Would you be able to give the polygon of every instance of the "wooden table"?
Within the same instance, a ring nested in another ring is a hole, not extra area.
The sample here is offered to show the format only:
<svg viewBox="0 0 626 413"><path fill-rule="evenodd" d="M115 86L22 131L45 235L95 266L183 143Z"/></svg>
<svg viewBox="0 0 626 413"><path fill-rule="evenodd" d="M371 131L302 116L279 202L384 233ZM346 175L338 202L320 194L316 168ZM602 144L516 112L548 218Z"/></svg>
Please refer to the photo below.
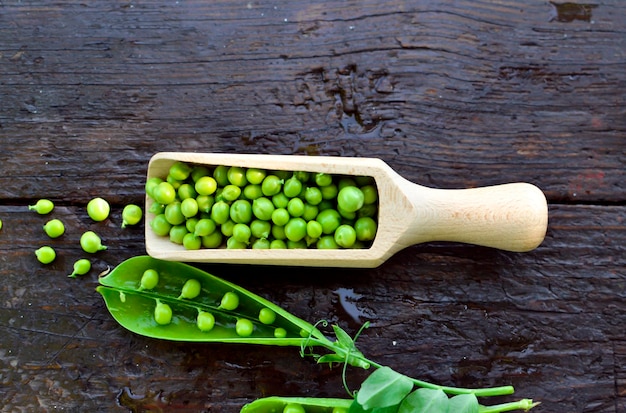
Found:
<svg viewBox="0 0 626 413"><path fill-rule="evenodd" d="M94 0L87 2L47 1L4 1L0 3L0 218L4 224L0 232L0 397L3 411L132 412L236 412L246 403L266 395L345 397L340 372L300 358L297 349L242 345L184 344L152 340L129 333L114 322L96 291L98 273L132 256L145 254L143 226L121 229L120 211L128 202L142 203L147 160L158 151L181 151L332 155L379 157L412 182L439 188L465 188L522 180L539 186L549 199L549 229L544 243L532 253L513 253L453 243L429 243L408 248L372 271L206 264L201 268L236 282L312 322L323 319L338 323L353 335L367 319L374 324L357 342L367 356L409 375L442 384L473 387L512 384L515 397L542 401L536 412L626 412L626 3L616 0L590 4L537 1L289 1L209 1L127 2ZM92 256L93 271L79 279L66 278L74 261L85 256L78 244L79 235L89 229L99 232L109 249ZM99 224L88 219L85 203L99 195L113 204L112 217ZM63 220L68 230L60 239L49 240L40 228L51 216ZM56 247L59 256L51 266L38 263L33 252L44 243ZM50 217L37 215L26 207L40 198L51 198L57 205ZM347 381L356 388L367 373L351 370Z"/></svg>

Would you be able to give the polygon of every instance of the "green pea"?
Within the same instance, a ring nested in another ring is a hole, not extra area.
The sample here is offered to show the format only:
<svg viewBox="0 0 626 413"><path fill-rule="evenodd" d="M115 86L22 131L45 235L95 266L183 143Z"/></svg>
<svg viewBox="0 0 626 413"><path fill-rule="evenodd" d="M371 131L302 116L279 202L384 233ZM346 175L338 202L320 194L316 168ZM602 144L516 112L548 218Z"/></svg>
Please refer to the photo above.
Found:
<svg viewBox="0 0 626 413"><path fill-rule="evenodd" d="M89 260L87 259L78 259L73 265L73 271L72 273L67 276L74 279L77 275L83 275L87 274L90 270L91 268L91 264Z"/></svg>
<svg viewBox="0 0 626 413"><path fill-rule="evenodd" d="M364 195L362 191L355 186L347 185L340 190L337 196L337 203L339 207L346 211L351 212L355 212L363 206L364 202Z"/></svg>
<svg viewBox="0 0 626 413"><path fill-rule="evenodd" d="M251 231L250 227L246 224L240 223L234 224L232 237L239 242L244 243L248 243L250 239L251 235Z"/></svg>
<svg viewBox="0 0 626 413"><path fill-rule="evenodd" d="M203 332L207 332L213 329L215 322L215 318L213 314L205 311L199 311L196 322L198 329Z"/></svg>
<svg viewBox="0 0 626 413"><path fill-rule="evenodd" d="M172 184L165 181L158 184L153 190L154 200L162 205L166 205L174 201L176 198L177 193Z"/></svg>
<svg viewBox="0 0 626 413"><path fill-rule="evenodd" d="M246 176L246 172L244 168L235 166L233 166L228 169L227 174L227 178L230 183L239 187L244 187L248 182Z"/></svg>
<svg viewBox="0 0 626 413"><path fill-rule="evenodd" d="M285 226L285 235L288 240L295 242L302 240L306 236L307 232L307 223L302 218L298 217L294 217L289 220Z"/></svg>
<svg viewBox="0 0 626 413"><path fill-rule="evenodd" d="M331 412L332 413L348 413L348 409L343 407L334 407Z"/></svg>
<svg viewBox="0 0 626 413"><path fill-rule="evenodd" d="M261 239L269 237L271 232L271 223L267 221L257 219L250 222L250 227L251 235L256 238L260 238Z"/></svg>
<svg viewBox="0 0 626 413"><path fill-rule="evenodd" d="M260 185L256 184L249 184L244 187L244 188L242 192L244 197L249 200L253 200L263 196L262 190Z"/></svg>
<svg viewBox="0 0 626 413"><path fill-rule="evenodd" d="M220 230L224 236L228 237L232 236L235 223L231 218L224 223L220 226Z"/></svg>
<svg viewBox="0 0 626 413"><path fill-rule="evenodd" d="M284 226L273 225L271 229L271 234L274 239L279 240L284 240L286 239L285 230Z"/></svg>
<svg viewBox="0 0 626 413"><path fill-rule="evenodd" d="M374 218L377 216L378 210L377 205L375 204L365 204L362 208L358 210L357 215L357 216L362 217L370 217Z"/></svg>
<svg viewBox="0 0 626 413"><path fill-rule="evenodd" d="M244 318L239 318L236 323L235 328L237 335L241 336L242 337L248 337L252 334L254 330L254 326L252 322L248 319Z"/></svg>
<svg viewBox="0 0 626 413"><path fill-rule="evenodd" d="M327 209L320 212L316 219L322 226L323 234L333 234L341 222L341 216L337 210L331 209Z"/></svg>
<svg viewBox="0 0 626 413"><path fill-rule="evenodd" d="M297 171L295 172L294 172L293 176L303 183L304 183L308 182L311 176L311 173L307 171Z"/></svg>
<svg viewBox="0 0 626 413"><path fill-rule="evenodd" d="M210 213L211 218L216 224L221 225L225 223L229 218L229 213L230 205L223 201L217 201L213 206L211 210L211 215Z"/></svg>
<svg viewBox="0 0 626 413"><path fill-rule="evenodd" d="M318 205L323 199L323 193L319 188L315 187L307 187L304 195L306 202L312 205Z"/></svg>
<svg viewBox="0 0 626 413"><path fill-rule="evenodd" d="M357 219L354 225L354 228L356 232L356 239L360 241L370 241L374 239L376 234L377 228L377 224L375 220L370 217L362 217Z"/></svg>
<svg viewBox="0 0 626 413"><path fill-rule="evenodd" d="M262 183L263 179L266 177L267 173L265 170L256 168L248 168L246 171L246 178L250 184L258 185Z"/></svg>
<svg viewBox="0 0 626 413"><path fill-rule="evenodd" d="M182 204L178 200L167 205L164 213L167 220L171 225L178 225L184 223L185 219L185 216L182 211Z"/></svg>
<svg viewBox="0 0 626 413"><path fill-rule="evenodd" d="M273 204L275 208L286 208L288 204L289 199L283 192L279 192L271 197L271 201Z"/></svg>
<svg viewBox="0 0 626 413"><path fill-rule="evenodd" d="M189 218L194 216L198 213L199 209L196 199L192 198L186 198L188 199L184 199L181 203L181 211L182 215L186 218Z"/></svg>
<svg viewBox="0 0 626 413"><path fill-rule="evenodd" d="M312 205L308 203L304 203L304 210L302 216L302 218L308 221L314 220L317 216L319 212L319 209L317 205Z"/></svg>
<svg viewBox="0 0 626 413"><path fill-rule="evenodd" d="M287 210L292 217L299 217L303 215L304 211L304 202L299 198L292 198L289 202L287 208Z"/></svg>
<svg viewBox="0 0 626 413"><path fill-rule="evenodd" d="M217 227L215 223L212 219L208 218L204 218L197 221L194 230L194 234L201 237L206 236L211 234L215 231Z"/></svg>
<svg viewBox="0 0 626 413"><path fill-rule="evenodd" d="M212 207L215 202L215 198L213 196L209 195L200 195L196 197L196 201L198 205L199 212L210 213Z"/></svg>
<svg viewBox="0 0 626 413"><path fill-rule="evenodd" d="M255 217L261 220L268 221L271 219L272 214L275 209L273 202L269 199L265 197L260 197L252 201L252 212Z"/></svg>
<svg viewBox="0 0 626 413"><path fill-rule="evenodd" d="M34 205L30 205L28 208L38 213L38 214L45 215L51 213L54 208L54 203L51 201L47 199L39 199Z"/></svg>
<svg viewBox="0 0 626 413"><path fill-rule="evenodd" d="M227 185L229 184L228 177L228 171L229 167L223 165L219 165L214 169L213 173L213 177L216 181L217 185L222 187Z"/></svg>
<svg viewBox="0 0 626 413"><path fill-rule="evenodd" d="M287 335L287 330L281 327L279 327L274 330L274 337L277 338L285 338Z"/></svg>
<svg viewBox="0 0 626 413"><path fill-rule="evenodd" d="M46 234L51 238L57 238L64 234L65 230L64 224L61 220L57 219L53 219L44 224L43 228Z"/></svg>
<svg viewBox="0 0 626 413"><path fill-rule="evenodd" d="M265 307L260 310L258 318L260 322L264 324L269 325L274 323L276 319L276 314L272 309Z"/></svg>
<svg viewBox="0 0 626 413"><path fill-rule="evenodd" d="M183 181L188 178L192 171L192 167L181 161L177 161L170 167L169 171L169 175L176 180Z"/></svg>
<svg viewBox="0 0 626 413"><path fill-rule="evenodd" d="M279 177L275 175L269 175L265 177L262 183L262 191L265 196L273 196L281 191L283 181Z"/></svg>
<svg viewBox="0 0 626 413"><path fill-rule="evenodd" d="M1 218L0 220L0 231L2 229L2 225L3 225Z"/></svg>
<svg viewBox="0 0 626 413"><path fill-rule="evenodd" d="M154 219L150 221L150 226L153 231L156 234L160 236L167 236L169 233L172 226L168 221L164 213L162 214L156 215Z"/></svg>
<svg viewBox="0 0 626 413"><path fill-rule="evenodd" d="M293 403L287 403L283 409L282 413L306 413L306 411L302 405L301 404Z"/></svg>
<svg viewBox="0 0 626 413"><path fill-rule="evenodd" d="M245 242L240 241L235 238L231 236L227 239L226 246L227 249L246 249L247 247L247 243Z"/></svg>
<svg viewBox="0 0 626 413"><path fill-rule="evenodd" d="M192 233L188 233L184 235L182 245L183 243L184 248L188 250L196 250L200 249L202 245L202 241L201 237L196 236Z"/></svg>
<svg viewBox="0 0 626 413"><path fill-rule="evenodd" d="M91 231L87 231L82 234L80 240L80 244L83 250L88 253L95 253L102 250L106 250L108 248L102 244L101 239L95 232Z"/></svg>
<svg viewBox="0 0 626 413"><path fill-rule="evenodd" d="M154 202L150 207L148 211L151 213L155 215L163 214L165 210L165 205L159 204L161 203Z"/></svg>
<svg viewBox="0 0 626 413"><path fill-rule="evenodd" d="M52 247L48 246L43 246L41 247L35 251L35 254L38 260L43 264L49 264L54 261L56 257L56 253L54 249Z"/></svg>
<svg viewBox="0 0 626 413"><path fill-rule="evenodd" d="M158 325L166 325L171 323L172 319L172 311L171 307L167 304L157 300L154 312L154 318Z"/></svg>
<svg viewBox="0 0 626 413"><path fill-rule="evenodd" d="M376 188L375 185L367 185L360 187L360 188L364 196L364 203L365 205L374 204L378 199L378 193Z"/></svg>
<svg viewBox="0 0 626 413"><path fill-rule="evenodd" d="M148 196L150 196L150 198L154 199L154 189L164 180L158 177L152 177L147 179L145 186L145 191Z"/></svg>
<svg viewBox="0 0 626 413"><path fill-rule="evenodd" d="M224 294L221 300L220 304L220 308L231 311L235 310L239 305L239 297L235 292L231 292L229 291Z"/></svg>
<svg viewBox="0 0 626 413"><path fill-rule="evenodd" d="M200 294L201 290L201 283L196 279L188 279L183 286L179 298L187 299L191 299L196 298Z"/></svg>
<svg viewBox="0 0 626 413"><path fill-rule="evenodd" d="M357 212L353 211L347 211L338 205L337 208L337 210L344 219L349 220L353 220L356 218L357 214Z"/></svg>
<svg viewBox="0 0 626 413"><path fill-rule="evenodd" d="M241 187L234 185L230 184L224 187L223 186L221 193L221 197L224 201L231 202L239 198L242 192Z"/></svg>
<svg viewBox="0 0 626 413"><path fill-rule="evenodd" d="M201 239L202 246L205 248L217 248L222 244L223 236L221 232L219 231L215 231L210 234L206 236L202 236Z"/></svg>
<svg viewBox="0 0 626 413"><path fill-rule="evenodd" d="M253 249L270 249L271 243L267 238L259 238L254 241L251 247Z"/></svg>
<svg viewBox="0 0 626 413"><path fill-rule="evenodd" d="M270 249L287 249L287 246L283 239L275 239L270 242Z"/></svg>
<svg viewBox="0 0 626 413"><path fill-rule="evenodd" d="M349 248L353 246L356 240L356 233L355 229L351 226L346 224L341 224L336 230L334 234L334 238L336 243L341 247L345 248Z"/></svg>
<svg viewBox="0 0 626 413"><path fill-rule="evenodd" d="M338 189L340 190L348 186L355 186L356 188L357 184L355 178L352 176L341 176L338 183Z"/></svg>
<svg viewBox="0 0 626 413"><path fill-rule="evenodd" d="M324 173L316 173L314 179L317 186L321 187L330 185L332 183L333 179L332 175Z"/></svg>
<svg viewBox="0 0 626 413"><path fill-rule="evenodd" d="M272 222L276 225L281 226L286 225L290 218L289 212L284 208L277 208L272 212L271 217Z"/></svg>
<svg viewBox="0 0 626 413"><path fill-rule="evenodd" d="M188 218L184 224L188 232L195 233L195 229L199 219L198 217L191 217L193 218Z"/></svg>
<svg viewBox="0 0 626 413"><path fill-rule="evenodd" d="M304 238L296 241L290 240L289 239L286 241L287 249L306 249L308 245L307 244L306 240Z"/></svg>
<svg viewBox="0 0 626 413"><path fill-rule="evenodd" d="M110 207L109 203L105 200L99 197L93 199L88 202L87 207L87 212L90 217L95 221L99 222L105 220L109 215L110 211Z"/></svg>
<svg viewBox="0 0 626 413"><path fill-rule="evenodd" d="M189 198L196 198L198 195L196 190L195 189L194 185L193 185L189 183L184 183L178 188L177 192L178 198L182 201Z"/></svg>
<svg viewBox="0 0 626 413"><path fill-rule="evenodd" d="M169 238L171 242L181 245L183 244L183 240L184 238L189 232L185 224L181 224L179 225L172 226L169 232Z"/></svg>
<svg viewBox="0 0 626 413"><path fill-rule="evenodd" d="M292 198L298 196L302 189L302 184L294 175L292 177L286 180L283 187L283 192L288 198Z"/></svg>
<svg viewBox="0 0 626 413"><path fill-rule="evenodd" d="M142 209L137 205L133 204L129 204L124 207L122 214L122 223L121 227L124 228L129 225L135 225L139 223L142 218L143 214Z"/></svg>
<svg viewBox="0 0 626 413"><path fill-rule="evenodd" d="M210 169L206 166L202 165L198 165L193 167L191 174L192 181L195 183L196 182L201 178L205 176L207 176L211 173Z"/></svg>
<svg viewBox="0 0 626 413"><path fill-rule="evenodd" d="M159 281L159 274L156 270L152 269L148 269L143 272L140 282L140 290L151 290L156 287Z"/></svg>
<svg viewBox="0 0 626 413"><path fill-rule="evenodd" d="M332 235L326 235L319 238L319 239L316 244L316 248L321 249L338 249L339 247L334 238Z"/></svg>
<svg viewBox="0 0 626 413"><path fill-rule="evenodd" d="M308 236L314 239L315 239L319 238L322 234L323 233L322 229L322 225L317 221L313 220L307 222L307 224L306 231Z"/></svg>
<svg viewBox="0 0 626 413"><path fill-rule="evenodd" d="M195 191L200 195L211 195L217 190L218 184L215 178L208 176L203 176L196 181L194 187Z"/></svg>
<svg viewBox="0 0 626 413"><path fill-rule="evenodd" d="M326 200L331 200L336 198L338 194L339 190L337 185L333 183L332 184L322 187L320 187L321 194L323 199Z"/></svg>
<svg viewBox="0 0 626 413"><path fill-rule="evenodd" d="M239 199L234 202L230 207L229 213L230 217L234 222L239 223L249 223L252 218L252 208L251 203L247 200L243 199Z"/></svg>

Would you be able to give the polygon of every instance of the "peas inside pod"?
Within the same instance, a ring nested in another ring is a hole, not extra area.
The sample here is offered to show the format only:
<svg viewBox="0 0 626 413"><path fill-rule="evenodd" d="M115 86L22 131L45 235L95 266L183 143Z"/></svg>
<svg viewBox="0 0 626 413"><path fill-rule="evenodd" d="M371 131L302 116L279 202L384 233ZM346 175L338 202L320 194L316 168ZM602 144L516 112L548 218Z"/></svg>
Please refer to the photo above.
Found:
<svg viewBox="0 0 626 413"><path fill-rule="evenodd" d="M297 171L270 170L220 165L216 166L198 165L177 161L169 169L167 176L148 178L145 191L153 203L149 210L153 215L148 224L156 235L165 237L189 250L207 248L247 249L294 248L312 249L369 248L376 235L378 220L378 195L374 179L366 176L353 176Z"/></svg>

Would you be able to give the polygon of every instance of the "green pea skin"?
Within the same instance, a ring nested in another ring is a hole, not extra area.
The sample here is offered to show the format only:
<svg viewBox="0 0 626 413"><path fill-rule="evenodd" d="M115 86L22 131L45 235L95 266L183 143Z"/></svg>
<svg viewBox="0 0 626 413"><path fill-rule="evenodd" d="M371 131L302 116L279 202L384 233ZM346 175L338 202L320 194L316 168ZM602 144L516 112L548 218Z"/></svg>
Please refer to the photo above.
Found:
<svg viewBox="0 0 626 413"><path fill-rule="evenodd" d="M342 188L339 192L337 196L337 203L339 207L346 211L351 212L355 212L363 206L364 202L364 195L362 191L355 186L349 185Z"/></svg>
<svg viewBox="0 0 626 413"><path fill-rule="evenodd" d="M271 219L274 224L279 226L283 226L286 225L290 218L289 212L284 208L278 208L273 211L271 215Z"/></svg>
<svg viewBox="0 0 626 413"><path fill-rule="evenodd" d="M346 224L341 224L337 229L334 234L334 238L336 243L341 247L345 248L349 248L353 246L356 240L356 233L355 229L351 226Z"/></svg>
<svg viewBox="0 0 626 413"><path fill-rule="evenodd" d="M208 176L203 176L196 181L194 187L195 191L200 195L211 195L217 190L218 184L215 178Z"/></svg>
<svg viewBox="0 0 626 413"><path fill-rule="evenodd" d="M338 249L339 247L334 238L332 235L325 235L320 238L316 243L316 248L321 249Z"/></svg>
<svg viewBox="0 0 626 413"><path fill-rule="evenodd" d="M226 202L222 201L217 201L213 206L211 210L211 215L210 213L211 218L216 224L221 225L225 223L229 218L229 212L230 206Z"/></svg>
<svg viewBox="0 0 626 413"><path fill-rule="evenodd" d="M215 318L213 314L205 311L200 311L197 316L196 325L200 331L205 332L211 331L214 327L215 323Z"/></svg>
<svg viewBox="0 0 626 413"><path fill-rule="evenodd" d="M43 246L41 247L35 251L35 254L38 260L43 264L48 264L52 263L55 259L56 257L56 253L54 249L52 247L48 246Z"/></svg>
<svg viewBox="0 0 626 413"><path fill-rule="evenodd" d="M185 222L185 217L182 211L182 204L178 200L167 205L164 212L166 218L168 222L172 225L179 225Z"/></svg>
<svg viewBox="0 0 626 413"><path fill-rule="evenodd" d="M257 219L250 222L250 227L251 235L256 238L264 239L269 237L271 232L271 223L267 221Z"/></svg>
<svg viewBox="0 0 626 413"><path fill-rule="evenodd" d="M252 208L251 204L248 200L241 199L234 201L230 207L229 212L230 217L234 222L239 223L249 223L252 218Z"/></svg>
<svg viewBox="0 0 626 413"><path fill-rule="evenodd" d="M223 165L219 165L214 169L213 173L213 177L216 181L217 185L222 187L227 185L229 184L228 177L228 171L229 167Z"/></svg>
<svg viewBox="0 0 626 413"><path fill-rule="evenodd" d="M182 215L186 218L190 218L195 216L198 212L199 211L199 207L197 202L196 199L192 198L186 198L188 199L184 199L181 203L181 211Z"/></svg>
<svg viewBox="0 0 626 413"><path fill-rule="evenodd" d="M226 246L227 249L247 249L247 243L245 242L240 241L231 236L227 239Z"/></svg>
<svg viewBox="0 0 626 413"><path fill-rule="evenodd" d="M192 171L192 167L185 163L181 161L177 161L170 167L168 175L172 177L172 178L176 180L183 181L188 178Z"/></svg>
<svg viewBox="0 0 626 413"><path fill-rule="evenodd" d="M53 219L44 224L43 228L46 234L51 238L57 238L64 234L65 230L64 224L61 220L57 219Z"/></svg>
<svg viewBox="0 0 626 413"><path fill-rule="evenodd" d="M159 300L157 300L154 312L154 318L158 325L167 325L171 323L172 319L172 315L173 315L171 307L167 303L163 303Z"/></svg>
<svg viewBox="0 0 626 413"><path fill-rule="evenodd" d="M289 241L297 242L301 240L306 236L307 232L307 223L302 218L296 217L290 219L285 226L285 235Z"/></svg>
<svg viewBox="0 0 626 413"><path fill-rule="evenodd" d="M140 282L139 290L151 290L156 287L159 281L159 274L156 270L152 269L148 269L143 272Z"/></svg>
<svg viewBox="0 0 626 413"><path fill-rule="evenodd" d="M271 243L268 239L264 238L260 238L256 240L255 240L250 248L255 249L270 249Z"/></svg>
<svg viewBox="0 0 626 413"><path fill-rule="evenodd" d="M51 201L47 199L39 199L34 205L30 205L28 208L38 213L38 214L45 215L51 213L54 208L54 203Z"/></svg>
<svg viewBox="0 0 626 413"><path fill-rule="evenodd" d="M186 250L196 250L200 249L202 245L202 241L201 238L196 236L192 233L188 233L184 235L182 244Z"/></svg>
<svg viewBox="0 0 626 413"><path fill-rule="evenodd" d="M200 165L198 165L193 167L191 174L192 181L195 183L196 182L201 178L205 176L207 176L211 173L210 169L206 166Z"/></svg>
<svg viewBox="0 0 626 413"><path fill-rule="evenodd" d="M258 318L261 323L268 325L270 325L274 323L276 319L276 314L272 309L265 307L259 311L259 315Z"/></svg>
<svg viewBox="0 0 626 413"><path fill-rule="evenodd" d="M87 231L81 235L80 244L83 250L88 253L95 253L99 251L108 249L102 244L101 239L95 232L91 231Z"/></svg>
<svg viewBox="0 0 626 413"><path fill-rule="evenodd" d="M323 193L319 188L315 187L306 187L304 196L307 203L311 205L318 205L323 199Z"/></svg>
<svg viewBox="0 0 626 413"><path fill-rule="evenodd" d="M176 225L171 228L169 233L169 237L170 241L176 244L181 245L183 244L183 240L184 238L189 232L185 225L181 224L182 225Z"/></svg>
<svg viewBox="0 0 626 413"><path fill-rule="evenodd" d="M188 299L190 300L196 298L200 293L202 287L200 282L196 279L190 279L186 281L181 290L181 294L178 298Z"/></svg>
<svg viewBox="0 0 626 413"><path fill-rule="evenodd" d="M283 181L279 177L275 175L269 175L263 180L262 184L262 191L265 196L272 196L278 194L281 190Z"/></svg>
<svg viewBox="0 0 626 413"><path fill-rule="evenodd" d="M243 318L239 318L236 323L235 328L237 335L241 336L242 337L248 337L253 334L254 328L254 324L249 319Z"/></svg>
<svg viewBox="0 0 626 413"><path fill-rule="evenodd" d="M215 231L217 227L215 223L212 219L208 218L204 218L199 220L198 220L195 226L194 230L194 234L201 237L206 236L211 234Z"/></svg>
<svg viewBox="0 0 626 413"><path fill-rule="evenodd" d="M277 338L284 338L287 336L287 332L284 328L280 327L279 327L274 330L274 337Z"/></svg>
<svg viewBox="0 0 626 413"><path fill-rule="evenodd" d="M285 181L283 188L283 193L289 198L293 198L299 195L302 189L302 184L294 175L292 177Z"/></svg>
<svg viewBox="0 0 626 413"><path fill-rule="evenodd" d="M356 220L354 226L356 233L356 239L360 241L370 241L374 239L376 234L377 228L377 224L375 220L370 217L361 217Z"/></svg>
<svg viewBox="0 0 626 413"><path fill-rule="evenodd" d="M153 199L154 199L154 189L164 180L158 177L152 177L147 179L145 186L145 191L148 196Z"/></svg>
<svg viewBox="0 0 626 413"><path fill-rule="evenodd" d="M154 197L153 197L156 202L161 204L166 205L172 202L176 199L176 191L173 186L173 185L165 181L160 183L154 188L153 193Z"/></svg>
<svg viewBox="0 0 626 413"><path fill-rule="evenodd" d="M237 199L238 199L242 192L241 187L231 184L229 184L223 188L221 194L221 198L226 201L233 201Z"/></svg>
<svg viewBox="0 0 626 413"><path fill-rule="evenodd" d="M98 222L105 220L109 215L110 211L110 207L109 203L105 200L99 197L93 199L88 202L87 207L87 212L91 219Z"/></svg>
<svg viewBox="0 0 626 413"><path fill-rule="evenodd" d="M232 184L240 187L244 187L248 182L246 176L246 172L244 168L235 166L233 166L228 169L227 174L228 181Z"/></svg>
<svg viewBox="0 0 626 413"><path fill-rule="evenodd" d="M262 190L260 185L249 184L244 187L244 188L242 192L244 197L250 200L253 200L259 198L263 196Z"/></svg>
<svg viewBox="0 0 626 413"><path fill-rule="evenodd" d="M121 227L124 228L130 225L134 225L138 224L141 220L143 215L142 209L137 205L133 204L129 204L124 207L122 214L122 223Z"/></svg>
<svg viewBox="0 0 626 413"><path fill-rule="evenodd" d="M1 218L0 220L0 231L2 229L2 225L3 225Z"/></svg>
<svg viewBox="0 0 626 413"><path fill-rule="evenodd" d="M156 235L163 236L167 236L169 233L172 226L167 220L164 214L157 214L154 219L150 221L150 226L153 231Z"/></svg>
<svg viewBox="0 0 626 413"><path fill-rule="evenodd" d="M83 275L87 274L90 270L91 268L91 264L89 260L87 259L78 259L73 265L73 272L67 276L70 278L74 278L78 275Z"/></svg>
<svg viewBox="0 0 626 413"><path fill-rule="evenodd" d="M239 242L246 243L248 243L250 239L251 235L251 231L250 227L246 224L240 223L234 224L232 237Z"/></svg>
<svg viewBox="0 0 626 413"><path fill-rule="evenodd" d="M304 212L305 206L304 202L299 198L292 198L289 202L287 208L287 210L292 217L298 217L302 216Z"/></svg>
<svg viewBox="0 0 626 413"><path fill-rule="evenodd" d="M177 192L178 198L182 201L189 198L196 198L198 195L194 187L195 186L188 183L184 183L178 188Z"/></svg>
<svg viewBox="0 0 626 413"><path fill-rule="evenodd" d="M250 184L257 185L261 184L264 178L266 177L267 173L265 170L256 168L248 168L246 171L246 178Z"/></svg>
<svg viewBox="0 0 626 413"><path fill-rule="evenodd" d="M229 291L224 294L221 300L220 305L219 307L226 310L232 311L236 309L239 305L239 299L238 295L234 292Z"/></svg>
<svg viewBox="0 0 626 413"><path fill-rule="evenodd" d="M275 206L271 200L265 197L260 197L252 201L252 214L257 218L261 220L268 221L271 219L272 214L275 209Z"/></svg>
<svg viewBox="0 0 626 413"><path fill-rule="evenodd" d="M217 248L221 246L223 240L223 236L221 232L219 231L215 231L210 234L206 236L202 236L201 239L201 243L204 248Z"/></svg>
<svg viewBox="0 0 626 413"><path fill-rule="evenodd" d="M281 239L275 239L270 242L270 249L287 249L287 246L285 242Z"/></svg>
<svg viewBox="0 0 626 413"><path fill-rule="evenodd" d="M322 225L322 229L324 234L333 234L341 222L341 216L337 210L331 209L327 209L320 212L315 220Z"/></svg>

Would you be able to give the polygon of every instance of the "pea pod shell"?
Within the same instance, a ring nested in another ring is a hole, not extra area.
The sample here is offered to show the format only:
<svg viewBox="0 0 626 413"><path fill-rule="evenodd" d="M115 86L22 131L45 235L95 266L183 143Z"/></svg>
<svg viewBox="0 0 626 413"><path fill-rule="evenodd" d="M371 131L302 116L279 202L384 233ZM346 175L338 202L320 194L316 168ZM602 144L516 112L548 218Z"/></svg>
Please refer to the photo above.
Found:
<svg viewBox="0 0 626 413"><path fill-rule="evenodd" d="M287 404L299 404L303 406L307 413L331 413L333 409L337 407L347 409L352 405L354 399L324 398L296 397L283 397L271 396L273 397L260 398L244 406L239 413L271 413L282 412L284 408Z"/></svg>
<svg viewBox="0 0 626 413"><path fill-rule="evenodd" d="M177 262L159 260L148 256L137 256L123 262L107 275L99 279L101 285L95 288L102 296L110 313L117 322L130 331L148 337L178 341L199 342L232 342L274 345L311 345L330 342L319 330L309 323L295 316L271 302L241 287L192 266ZM154 310L156 299L170 304L174 311L172 322L166 326L158 325L154 319ZM181 286L189 279L197 279L202 285L202 293L193 300L179 299ZM203 332L198 329L195 319L199 310L212 312L219 321L211 331ZM140 289L141 275L148 269L154 269L159 272L159 284L153 289L148 291ZM226 311L219 308L219 299L228 291L234 292L239 296L241 303L235 311ZM235 330L236 319L246 317L255 322L255 334L248 337L238 336ZM267 326L257 320L260 308L269 308L277 314L277 322L271 326ZM274 337L274 329L279 327L291 332L285 337ZM301 336L301 331L307 332L306 337Z"/></svg>

